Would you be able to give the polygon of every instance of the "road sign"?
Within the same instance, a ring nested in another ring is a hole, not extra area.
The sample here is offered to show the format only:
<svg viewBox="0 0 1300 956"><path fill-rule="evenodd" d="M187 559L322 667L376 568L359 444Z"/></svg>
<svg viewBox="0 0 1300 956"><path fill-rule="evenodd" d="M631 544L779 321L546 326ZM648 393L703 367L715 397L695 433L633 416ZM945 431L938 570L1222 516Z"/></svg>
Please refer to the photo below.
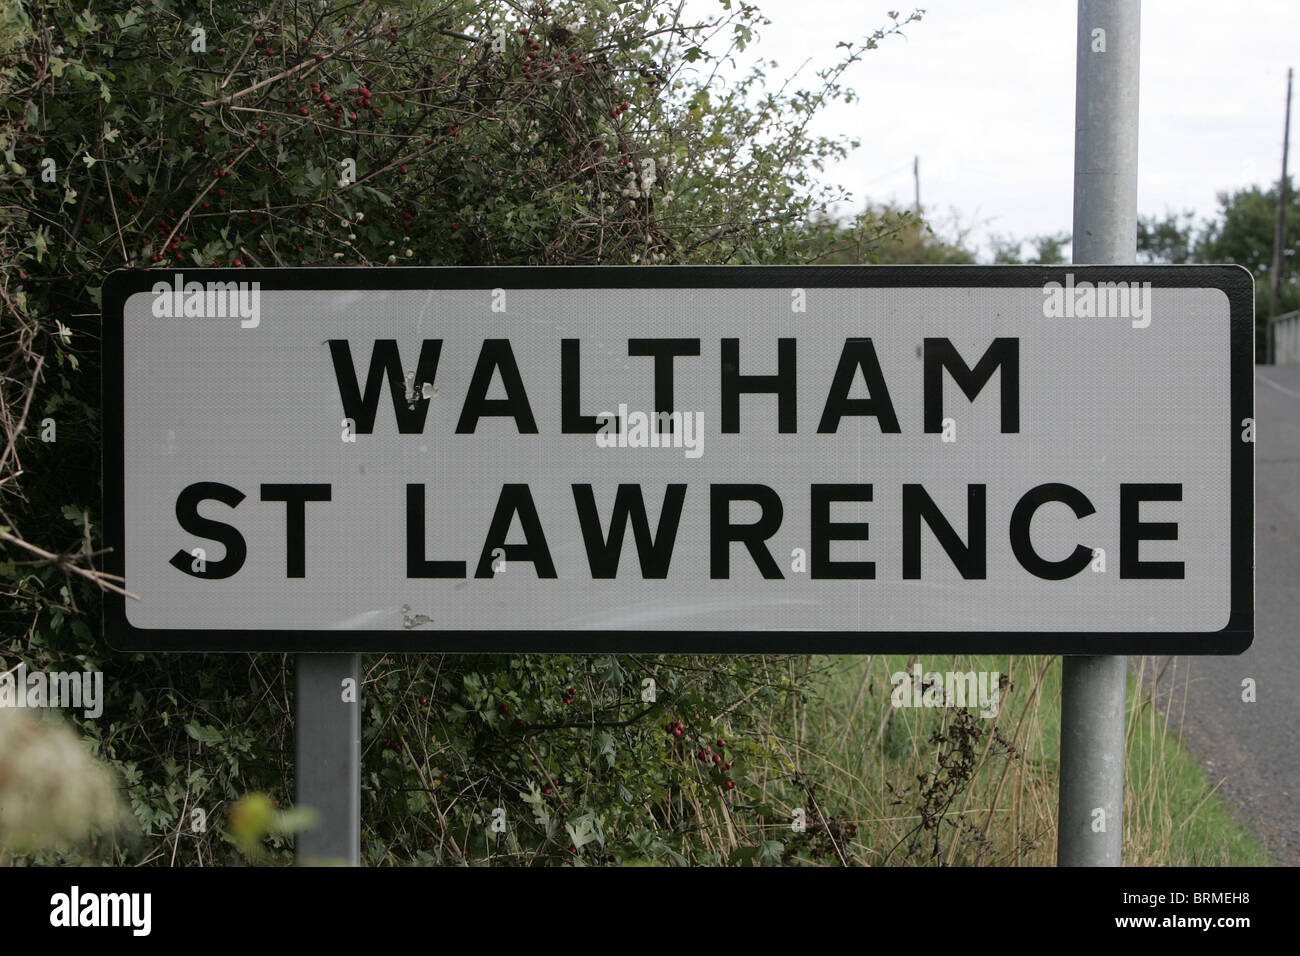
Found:
<svg viewBox="0 0 1300 956"><path fill-rule="evenodd" d="M465 268L119 271L104 286L105 564L139 600L108 596L105 628L115 648L141 650L377 651L1235 653L1250 645L1253 595L1253 279L1239 267L849 267Z"/></svg>

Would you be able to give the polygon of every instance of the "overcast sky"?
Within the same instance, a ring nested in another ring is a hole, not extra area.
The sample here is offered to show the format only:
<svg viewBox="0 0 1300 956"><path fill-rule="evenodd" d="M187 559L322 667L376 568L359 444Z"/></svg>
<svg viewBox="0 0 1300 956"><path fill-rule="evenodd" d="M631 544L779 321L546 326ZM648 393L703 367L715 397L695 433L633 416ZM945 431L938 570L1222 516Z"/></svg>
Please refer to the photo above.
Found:
<svg viewBox="0 0 1300 956"><path fill-rule="evenodd" d="M823 133L847 132L863 145L846 162L828 170L827 178L853 190L857 199L913 201L912 156L920 155L921 204L940 227L953 218L973 230L982 249L989 233L1021 237L1071 229L1076 3L1072 0L928 0L923 20L906 27L906 39L893 37L851 69L846 81L862 96L861 102L829 108L816 128ZM1142 18L1138 207L1142 215L1193 209L1201 219L1215 213L1217 192L1279 178L1287 67L1300 62L1300 0L1144 0ZM757 56L778 61L782 78L812 57L801 78L814 83L813 69L835 61L835 41L857 39L887 22L886 10L912 11L913 6L867 0L755 0L771 24L740 59L746 66ZM690 10L717 9L710 0L692 0ZM1292 150L1292 176L1300 157Z"/></svg>

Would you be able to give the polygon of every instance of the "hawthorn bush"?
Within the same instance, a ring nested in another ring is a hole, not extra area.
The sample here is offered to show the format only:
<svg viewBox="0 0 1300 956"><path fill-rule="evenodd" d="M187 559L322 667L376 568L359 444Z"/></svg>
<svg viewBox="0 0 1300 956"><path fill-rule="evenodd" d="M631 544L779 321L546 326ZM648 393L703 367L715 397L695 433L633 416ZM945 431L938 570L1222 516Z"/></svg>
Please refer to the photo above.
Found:
<svg viewBox="0 0 1300 956"><path fill-rule="evenodd" d="M39 862L91 859L122 863L205 864L243 861L224 821L235 799L257 790L287 805L292 791L292 659L282 655L125 655L109 651L100 634L98 595L121 584L94 569L100 538L98 347L100 282L114 268L209 266L746 263L798 262L808 245L804 224L841 196L817 183L815 173L854 144L809 134L808 121L830 100L854 96L840 81L845 67L916 16L900 18L844 49L807 89L768 90L761 67L723 84L720 71L765 21L751 4L721 0L717 14L693 23L661 0L576 0L530 5L482 0L212 4L0 0L0 532L0 664L106 672L107 703L99 720L74 718L95 752L115 767L139 830L21 859ZM782 720L809 690L808 661L768 657L367 656L363 695L363 855L366 862L779 862L785 796L804 786L776 755ZM270 834L264 845L270 861L291 860L290 839ZM488 827L495 808L506 812L504 833ZM656 701L642 702L644 679L656 680Z"/></svg>

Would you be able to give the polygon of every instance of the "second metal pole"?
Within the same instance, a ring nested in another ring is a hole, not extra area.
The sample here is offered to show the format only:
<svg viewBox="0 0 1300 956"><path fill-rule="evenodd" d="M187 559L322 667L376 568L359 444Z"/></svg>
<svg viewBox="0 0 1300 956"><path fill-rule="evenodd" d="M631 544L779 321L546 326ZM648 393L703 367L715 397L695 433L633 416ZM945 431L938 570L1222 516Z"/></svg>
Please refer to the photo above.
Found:
<svg viewBox="0 0 1300 956"><path fill-rule="evenodd" d="M1074 197L1073 261L1077 264L1133 264L1136 260L1136 237L1140 0L1080 0L1078 9ZM1126 658L1122 656L1066 657L1063 664L1060 787L1058 815L1058 866L1119 866L1122 861L1126 679Z"/></svg>
<svg viewBox="0 0 1300 956"><path fill-rule="evenodd" d="M296 856L299 864L338 864L357 866L360 862L360 654L305 653L296 655L295 720L296 806L313 808L320 816L316 827L300 832L296 838Z"/></svg>

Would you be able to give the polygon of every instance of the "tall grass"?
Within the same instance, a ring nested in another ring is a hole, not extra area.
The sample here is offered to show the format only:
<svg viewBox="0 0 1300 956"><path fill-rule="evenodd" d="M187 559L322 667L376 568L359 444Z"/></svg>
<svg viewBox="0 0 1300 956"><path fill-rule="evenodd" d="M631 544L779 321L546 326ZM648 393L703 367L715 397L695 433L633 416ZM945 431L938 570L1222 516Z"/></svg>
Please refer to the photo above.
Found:
<svg viewBox="0 0 1300 956"><path fill-rule="evenodd" d="M813 668L819 693L812 699L791 698L788 713L774 714L764 745L780 756L784 770L757 781L764 841L759 857L788 864L863 865L1051 866L1055 863L1061 659L1053 657L872 657L788 658L784 666ZM1130 670L1126 740L1126 784L1123 843L1126 866L1268 864L1264 850L1231 814L1216 792L1222 779L1208 779L1182 745L1175 730L1186 696L1174 660L1156 674L1153 659L1133 658ZM922 672L997 672L1003 679L996 717L980 717L978 707L896 707L891 704L892 676L920 662ZM737 839L728 821L700 818L725 844ZM804 829L794 829L801 809Z"/></svg>

